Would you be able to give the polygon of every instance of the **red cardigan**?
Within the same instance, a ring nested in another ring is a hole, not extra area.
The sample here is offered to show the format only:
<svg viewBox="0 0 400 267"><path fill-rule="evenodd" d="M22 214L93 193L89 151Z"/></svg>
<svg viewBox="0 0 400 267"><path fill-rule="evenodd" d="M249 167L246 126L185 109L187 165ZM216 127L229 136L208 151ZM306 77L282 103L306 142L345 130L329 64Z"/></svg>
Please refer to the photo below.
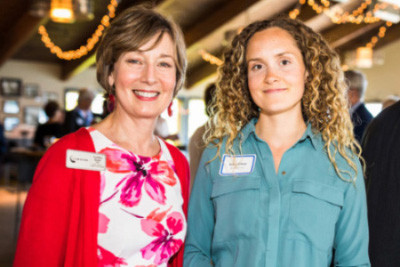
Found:
<svg viewBox="0 0 400 267"><path fill-rule="evenodd" d="M74 149L84 151L95 152L94 146L89 133L84 127L76 132L62 138L48 150L41 160L35 172L34 179L25 203L22 218L14 264L15 267L23 266L38 267L46 266L87 267L98 267L97 257L98 216L100 193L100 172L66 168L66 149ZM166 143L176 166L176 171L181 183L184 203L183 210L186 216L189 193L189 170L188 163L184 155L176 148ZM181 249L169 262L169 267L183 267L183 254L184 244Z"/></svg>

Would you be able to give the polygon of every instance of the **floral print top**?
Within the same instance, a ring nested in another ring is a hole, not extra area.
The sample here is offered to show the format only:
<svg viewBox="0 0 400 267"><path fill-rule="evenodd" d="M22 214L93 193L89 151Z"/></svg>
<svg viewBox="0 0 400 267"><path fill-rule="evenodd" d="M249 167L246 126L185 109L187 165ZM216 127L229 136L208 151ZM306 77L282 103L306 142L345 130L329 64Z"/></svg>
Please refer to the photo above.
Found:
<svg viewBox="0 0 400 267"><path fill-rule="evenodd" d="M147 157L136 155L118 146L94 128L88 127L89 131L95 147L96 153L106 154L106 170L101 172L99 218L98 241L98 252L99 266L116 267L122 266L137 267L149 267L162 266L166 267L169 260L182 246L186 232L186 220L182 208L183 201L180 182L174 170L174 163L168 149L162 140L158 140L162 149L159 154L153 157Z"/></svg>

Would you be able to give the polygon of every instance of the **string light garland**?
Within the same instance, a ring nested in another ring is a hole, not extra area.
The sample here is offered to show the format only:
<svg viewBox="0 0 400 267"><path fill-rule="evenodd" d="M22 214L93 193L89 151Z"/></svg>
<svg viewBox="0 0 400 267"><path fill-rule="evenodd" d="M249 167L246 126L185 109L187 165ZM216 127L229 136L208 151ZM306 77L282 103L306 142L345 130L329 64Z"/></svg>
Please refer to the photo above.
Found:
<svg viewBox="0 0 400 267"><path fill-rule="evenodd" d="M350 23L356 23L354 24L367 23L367 24L374 23L380 21L380 19L373 16L374 12L387 8L389 6L397 10L400 8L396 5L385 3L376 3L371 11L369 11L364 15L364 11L372 4L372 0L367 0L360 4L360 6L351 12L345 11L341 8L337 6L330 8L330 1L326 0L321 0L321 4L319 4L314 0L300 0L299 3L301 5L296 6L293 10L289 12L289 17L293 19L297 18L300 13L301 6L307 3L317 14L321 14L323 11L335 24Z"/></svg>
<svg viewBox="0 0 400 267"><path fill-rule="evenodd" d="M387 29L393 25L393 23L387 21L385 25L380 27L379 30L378 34L372 37L370 41L366 45L366 47L373 48L379 40L380 39L384 37L386 33Z"/></svg>
<svg viewBox="0 0 400 267"><path fill-rule="evenodd" d="M199 52L203 60L212 64L219 66L223 64L223 61L217 57L213 55L202 49Z"/></svg>
<svg viewBox="0 0 400 267"><path fill-rule="evenodd" d="M331 21L337 24L348 23L354 23L358 24L363 23L374 23L382 20L373 16L374 12L387 8L390 4L396 11L400 7L392 4L384 3L376 3L372 11L368 11L365 15L363 15L364 11L372 4L372 0L367 0L360 4L360 6L353 10L351 13L340 8L336 7L330 8L330 0L321 0L321 5L315 2L315 0L299 0L295 8L289 12L289 17L295 20L300 13L302 6L307 3L315 12L319 14L323 12L330 17ZM385 25L380 27L377 35L372 37L369 43L364 46L372 49L380 39L384 37L388 28L392 26L392 22L386 22ZM223 64L222 60L216 57L204 50L200 50L199 52L203 60L208 62L219 66Z"/></svg>
<svg viewBox="0 0 400 267"><path fill-rule="evenodd" d="M289 12L289 18L296 19L299 14L303 5L307 3L315 12L319 14L323 12L331 19L331 21L337 24L348 23L354 23L358 24L363 23L374 23L382 20L372 15L379 10L383 10L390 6L392 8L396 10L400 10L400 7L396 5L387 3L376 3L372 9L372 10L368 11L363 15L366 9L372 4L372 0L367 0L360 4L360 6L353 10L351 13L347 11L343 11L343 9L337 6L330 8L330 1L326 0L320 0L321 4L316 3L315 0L299 0L299 1L295 8ZM379 28L379 32L374 36L371 39L366 45L357 49L357 52L361 52L362 49L372 54L372 50L375 46L378 41L384 37L388 28L392 26L392 22L387 21L384 25ZM369 65L372 65L372 59L368 59L370 60ZM373 57L370 54L369 56L371 58Z"/></svg>
<svg viewBox="0 0 400 267"><path fill-rule="evenodd" d="M74 50L64 51L58 46L53 43L48 34L46 29L42 24L39 28L38 31L41 36L42 41L52 54L54 54L59 58L65 60L73 60L78 59L88 54L88 52L92 50L96 44L100 39L104 31L104 29L108 27L110 23L110 19L114 18L116 9L118 5L117 0L111 0L109 5L107 6L108 14L103 16L100 23L95 31L89 39L88 37L86 44L79 47L79 49Z"/></svg>

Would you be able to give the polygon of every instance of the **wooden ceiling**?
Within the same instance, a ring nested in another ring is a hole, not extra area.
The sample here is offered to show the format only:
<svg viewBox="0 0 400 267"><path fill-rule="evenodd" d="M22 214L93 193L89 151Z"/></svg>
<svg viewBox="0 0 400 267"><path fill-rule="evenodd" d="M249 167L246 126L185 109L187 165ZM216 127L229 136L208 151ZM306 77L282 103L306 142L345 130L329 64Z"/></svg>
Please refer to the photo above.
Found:
<svg viewBox="0 0 400 267"><path fill-rule="evenodd" d="M288 13L298 4L298 0L151 0L120 0L117 13L133 4L144 3L156 7L159 11L169 15L177 21L184 33L187 46L189 65L186 86L188 90L200 81L216 72L216 66L202 60L199 51L203 49L218 57L221 57L227 34L255 20L269 18ZM69 24L54 23L46 17L38 18L31 15L30 10L32 1L22 0L4 1L0 2L0 68L7 60L16 59L59 64L63 69L61 79L66 80L94 64L94 52L78 60L67 61L59 59L46 48L41 41L37 30L40 25L45 25L52 41L64 50L71 50L79 48L93 33L106 11L110 0L93 0L95 17L92 21ZM379 22L372 24L335 24L324 14L316 14L308 4L303 4L301 8L301 12L298 18L315 30L321 33L339 53L343 58L344 54L368 43L372 37L378 33L379 27L385 22ZM377 43L376 48L382 47L400 38L400 22L388 29L385 37ZM348 0L345 4L331 1L331 6L339 5L345 10L351 11L360 6L363 0Z"/></svg>

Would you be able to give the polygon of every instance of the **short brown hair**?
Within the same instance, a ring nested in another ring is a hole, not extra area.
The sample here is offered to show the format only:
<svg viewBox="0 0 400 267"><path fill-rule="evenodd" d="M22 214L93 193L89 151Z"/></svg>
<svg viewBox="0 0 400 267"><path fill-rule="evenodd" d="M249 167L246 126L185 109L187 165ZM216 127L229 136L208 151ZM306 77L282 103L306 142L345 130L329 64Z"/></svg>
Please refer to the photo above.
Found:
<svg viewBox="0 0 400 267"><path fill-rule="evenodd" d="M53 117L57 111L58 110L60 110L60 106L59 106L58 102L57 102L53 100L49 100L44 107L45 114L46 114L49 119Z"/></svg>
<svg viewBox="0 0 400 267"><path fill-rule="evenodd" d="M143 45L149 41L154 35L159 34L156 44L160 41L163 34L165 33L169 34L175 45L177 58L176 59L176 85L174 91L174 97L183 85L187 65L186 54L186 49L181 30L173 21L166 18L159 13L151 9L146 8L142 6L134 6L125 10L115 18L107 29L98 47L96 56L97 68L97 79L108 94L114 94L114 89L108 82L108 76L112 73L114 65L123 52L136 51Z"/></svg>

